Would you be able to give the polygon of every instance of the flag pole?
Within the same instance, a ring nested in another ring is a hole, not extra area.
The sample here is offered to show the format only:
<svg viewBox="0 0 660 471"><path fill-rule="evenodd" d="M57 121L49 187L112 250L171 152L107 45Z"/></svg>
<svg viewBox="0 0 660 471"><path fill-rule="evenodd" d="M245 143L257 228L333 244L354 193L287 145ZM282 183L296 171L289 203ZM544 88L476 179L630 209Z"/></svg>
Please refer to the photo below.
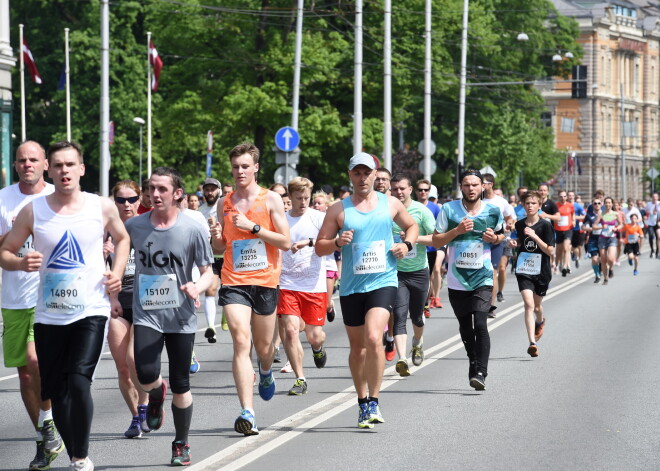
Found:
<svg viewBox="0 0 660 471"><path fill-rule="evenodd" d="M69 28L65 28L65 69L66 91L66 117L67 137L67 141L71 141L71 124L70 101L70 86L69 75L70 71L69 66Z"/></svg>
<svg viewBox="0 0 660 471"><path fill-rule="evenodd" d="M19 31L20 55L19 53L20 61L20 84L21 106L21 142L24 142L26 139L26 129L25 106L25 91L24 70L23 35L23 31L24 25L19 23Z"/></svg>
<svg viewBox="0 0 660 471"><path fill-rule="evenodd" d="M151 114L151 84L152 80L151 75L151 71L150 58L151 32L147 32L147 72L148 70L147 79L147 154L147 178L150 178L152 171L152 137Z"/></svg>

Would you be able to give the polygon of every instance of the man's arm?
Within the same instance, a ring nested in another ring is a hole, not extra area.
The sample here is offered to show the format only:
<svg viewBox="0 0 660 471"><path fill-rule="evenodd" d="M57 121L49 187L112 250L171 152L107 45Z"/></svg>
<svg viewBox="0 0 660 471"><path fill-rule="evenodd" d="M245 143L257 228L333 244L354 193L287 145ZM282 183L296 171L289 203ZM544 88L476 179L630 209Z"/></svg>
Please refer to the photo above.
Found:
<svg viewBox="0 0 660 471"><path fill-rule="evenodd" d="M256 236L268 244L284 251L289 250L290 244L290 237L289 228L286 220L283 202L280 196L273 192L269 192L267 196L267 206L271 220L276 231L271 231L262 227ZM245 216L246 215L239 211L233 217L233 222L238 229L251 232L256 224Z"/></svg>
<svg viewBox="0 0 660 471"><path fill-rule="evenodd" d="M391 251L398 258L403 258L408 253L408 249L406 245L403 241L408 241L414 246L419 235L419 227L412 217L407 211L404 205L397 199L390 196L389 199L390 208L394 210L393 220L402 230L405 234L402 238L402 242L393 244Z"/></svg>
<svg viewBox="0 0 660 471"><path fill-rule="evenodd" d="M29 253L24 257L18 257L17 253L29 236L33 234L33 210L31 202L21 210L15 220L11 231L4 235L0 249L0 267L9 271L15 271L20 270L28 272L36 271L40 268L43 257L41 253L34 251Z"/></svg>
<svg viewBox="0 0 660 471"><path fill-rule="evenodd" d="M224 220L221 216L223 212L222 208L224 208L224 197L218 201L217 207L221 208L221 215L217 219L214 226L210 226L211 242L212 249L214 254L222 254L226 249L226 243L222 237L224 225Z"/></svg>
<svg viewBox="0 0 660 471"><path fill-rule="evenodd" d="M111 271L106 271L103 275L107 278L104 282L109 293L115 293L120 291L121 287L121 282L130 251L130 238L123 223L120 218L116 205L107 198L102 198L101 202L105 225L105 232L110 233L114 246L114 263Z"/></svg>
<svg viewBox="0 0 660 471"><path fill-rule="evenodd" d="M211 265L198 266L200 277L196 282L189 282L179 288L190 298L196 301L195 305L199 308L199 294L207 290L211 286L214 276Z"/></svg>
<svg viewBox="0 0 660 471"><path fill-rule="evenodd" d="M352 239L352 231L345 231L339 239L337 235L341 227L339 219L343 211L343 204L332 204L327 211L323 223L319 232L315 246L315 251L316 255L321 256L329 255L342 246L347 245Z"/></svg>

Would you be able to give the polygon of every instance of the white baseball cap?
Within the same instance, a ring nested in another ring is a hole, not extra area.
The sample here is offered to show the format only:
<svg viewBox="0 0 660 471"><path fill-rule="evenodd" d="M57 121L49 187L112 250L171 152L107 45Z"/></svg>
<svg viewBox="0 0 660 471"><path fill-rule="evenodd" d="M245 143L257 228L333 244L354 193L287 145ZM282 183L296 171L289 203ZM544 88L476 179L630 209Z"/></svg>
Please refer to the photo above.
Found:
<svg viewBox="0 0 660 471"><path fill-rule="evenodd" d="M376 162L373 156L364 152L359 153L354 155L350 160L348 169L351 170L355 167L359 165L364 165L373 170L376 168Z"/></svg>
<svg viewBox="0 0 660 471"><path fill-rule="evenodd" d="M429 198L433 198L438 199L438 191L436 186L435 185L431 185L429 193Z"/></svg>

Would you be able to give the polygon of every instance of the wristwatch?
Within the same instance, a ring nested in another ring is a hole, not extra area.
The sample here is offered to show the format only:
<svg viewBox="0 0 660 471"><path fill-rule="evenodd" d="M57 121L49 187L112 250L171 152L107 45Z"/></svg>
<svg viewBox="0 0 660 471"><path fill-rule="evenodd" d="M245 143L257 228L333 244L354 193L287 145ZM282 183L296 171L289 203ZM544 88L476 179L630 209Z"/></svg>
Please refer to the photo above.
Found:
<svg viewBox="0 0 660 471"><path fill-rule="evenodd" d="M406 245L406 246L409 252L412 251L413 247L411 242L405 240L401 242Z"/></svg>
<svg viewBox="0 0 660 471"><path fill-rule="evenodd" d="M309 242L308 246L311 247L315 246L314 245L313 240L313 238L309 238Z"/></svg>
<svg viewBox="0 0 660 471"><path fill-rule="evenodd" d="M255 224L252 229L251 232L253 234L257 234L261 229L260 225L256 224Z"/></svg>

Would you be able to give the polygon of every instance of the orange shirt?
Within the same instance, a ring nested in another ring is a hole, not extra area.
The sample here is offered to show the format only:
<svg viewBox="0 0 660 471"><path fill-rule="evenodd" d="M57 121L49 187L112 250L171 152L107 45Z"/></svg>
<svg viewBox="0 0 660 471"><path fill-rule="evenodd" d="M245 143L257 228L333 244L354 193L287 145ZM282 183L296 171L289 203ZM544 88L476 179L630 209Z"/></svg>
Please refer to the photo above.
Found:
<svg viewBox="0 0 660 471"><path fill-rule="evenodd" d="M572 202L567 202L563 204L556 203L557 207L559 211L560 217L560 221L553 224L556 231L565 231L572 230L574 223L573 217L574 213L574 206Z"/></svg>
<svg viewBox="0 0 660 471"><path fill-rule="evenodd" d="M643 232L641 228L636 224L624 224L624 231L625 235L626 243L638 243L640 237L643 237Z"/></svg>
<svg viewBox="0 0 660 471"><path fill-rule="evenodd" d="M232 221L232 217L237 211L232 202L233 191L225 197L223 208L223 239L226 244L225 256L221 276L222 285L234 286L239 285L250 285L274 288L278 287L281 270L281 266L278 249L264 242L257 235L236 228ZM266 202L269 190L261 188L257 197L245 216L263 229L275 231L274 225L270 217Z"/></svg>

